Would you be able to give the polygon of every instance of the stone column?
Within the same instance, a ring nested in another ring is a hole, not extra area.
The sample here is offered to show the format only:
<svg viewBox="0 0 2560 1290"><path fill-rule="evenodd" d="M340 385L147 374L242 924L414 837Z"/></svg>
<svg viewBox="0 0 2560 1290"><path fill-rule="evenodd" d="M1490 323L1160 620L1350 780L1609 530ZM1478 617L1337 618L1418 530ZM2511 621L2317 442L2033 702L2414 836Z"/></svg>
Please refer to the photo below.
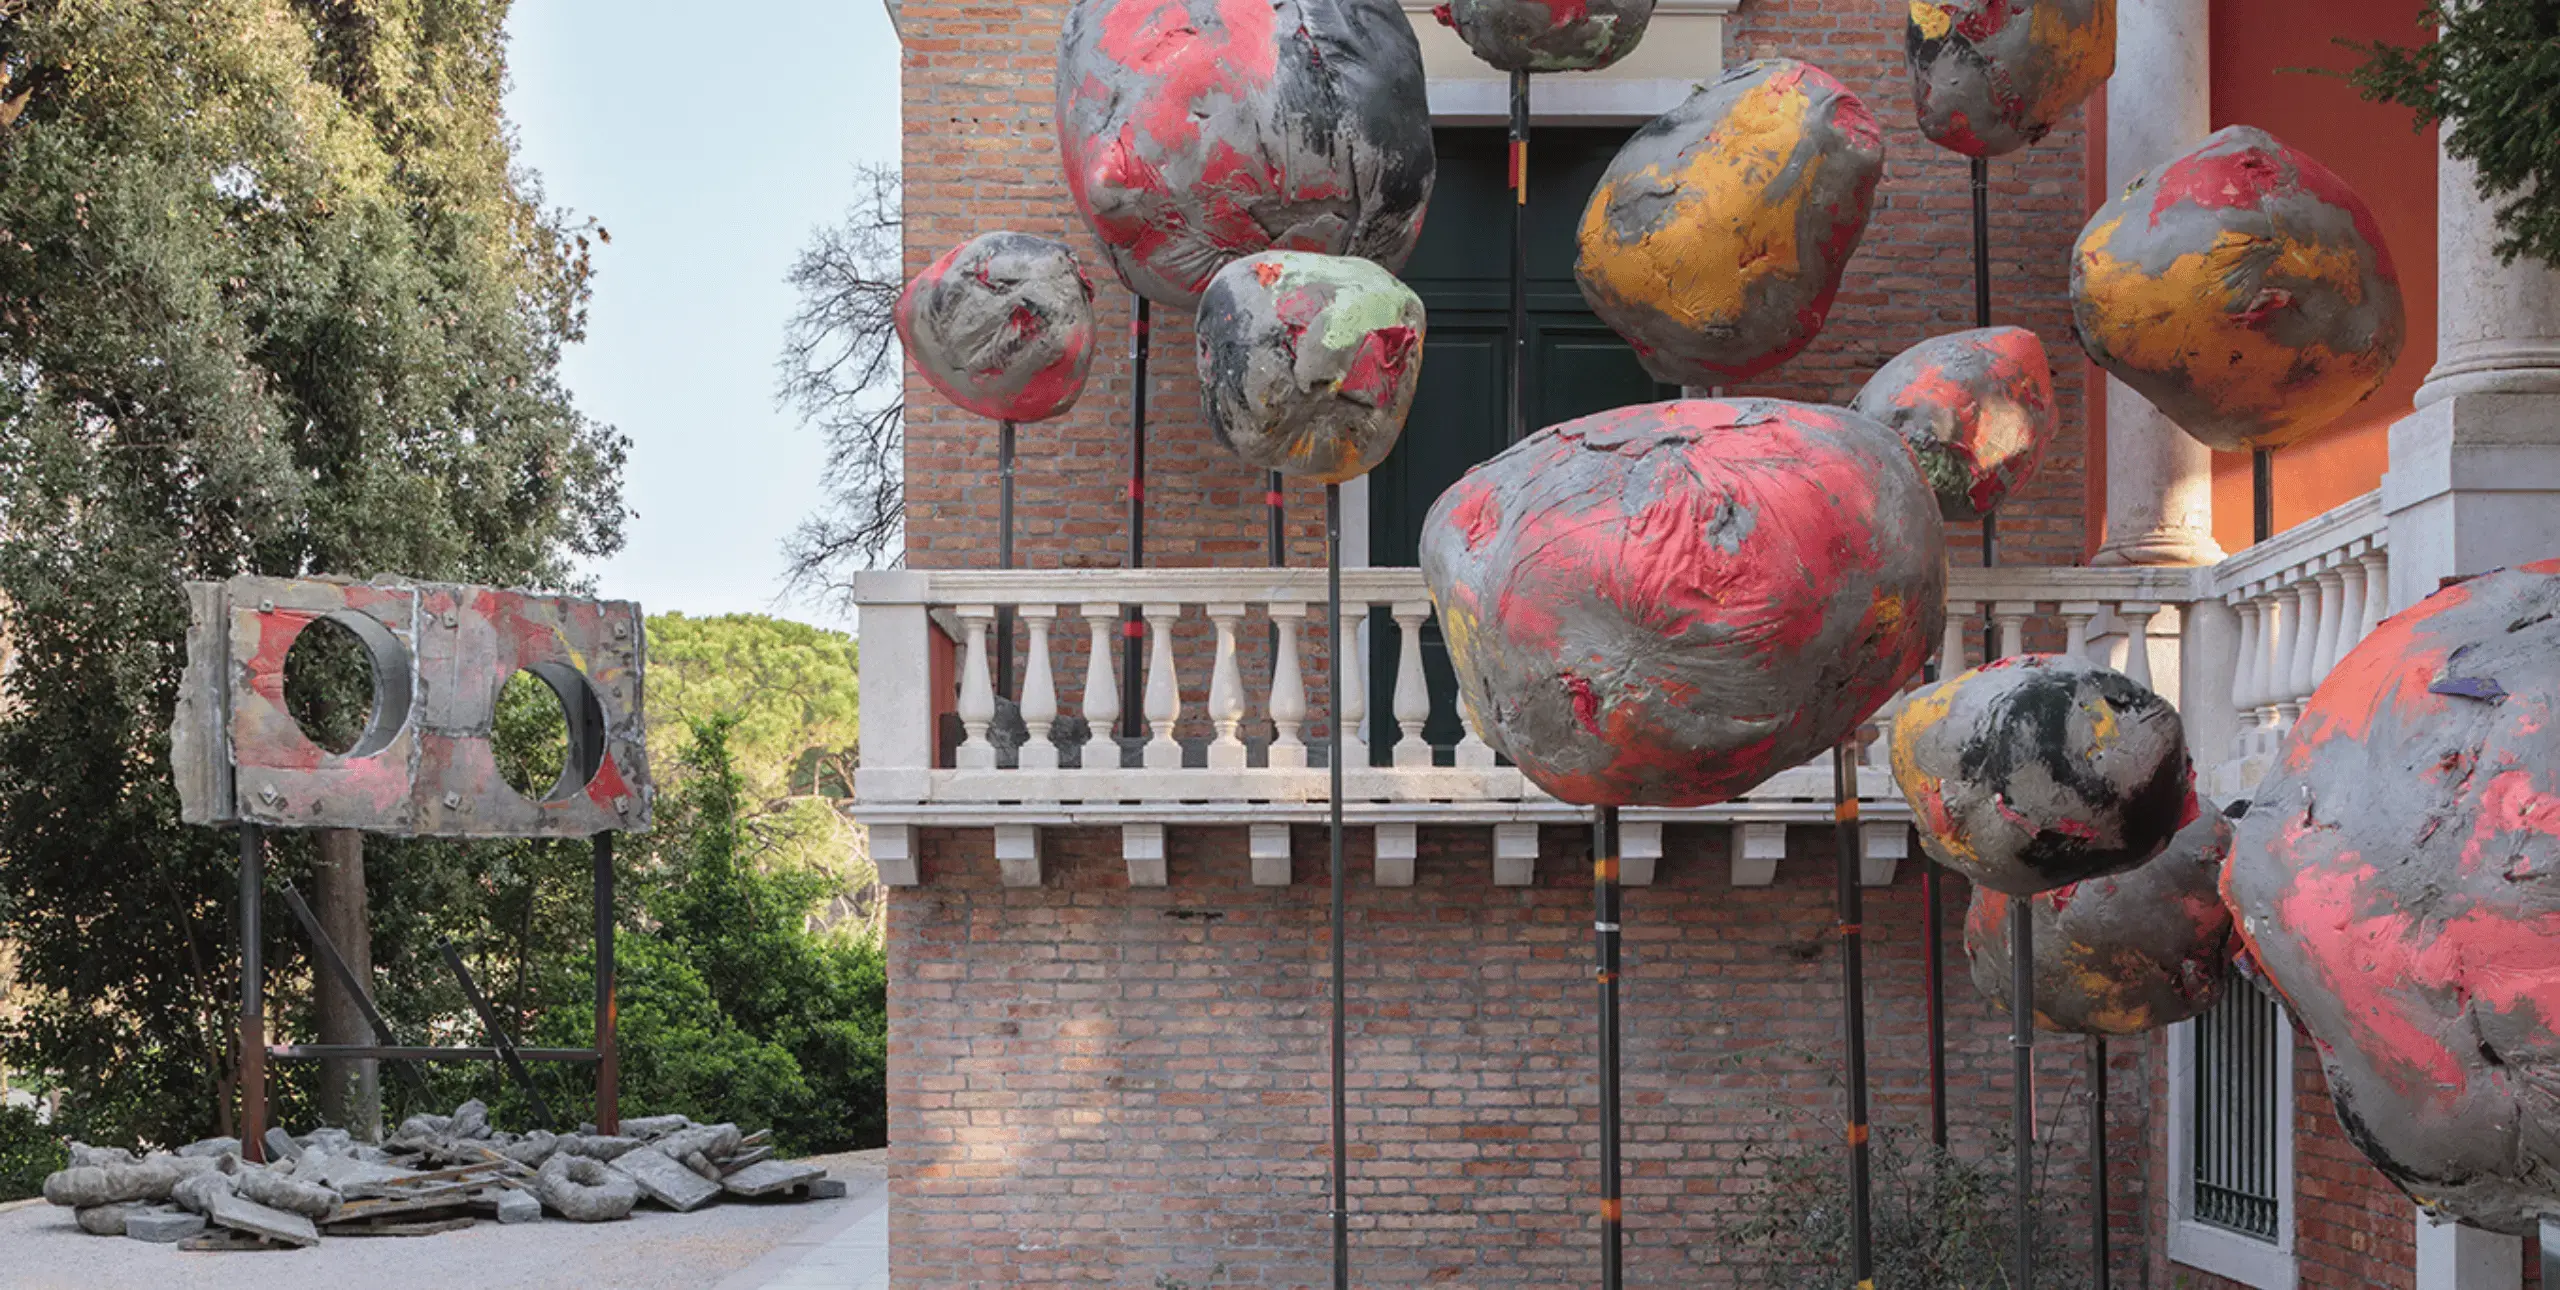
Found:
<svg viewBox="0 0 2560 1290"><path fill-rule="evenodd" d="M2383 481L2384 507L2390 518L2392 606L2405 609L2436 590L2442 579L2560 555L2560 270L2530 257L2505 265L2492 249L2499 239L2491 208L2478 194L2471 165L2439 156L2439 362L2416 396L2414 414L2392 427L2390 468Z"/></svg>
<svg viewBox="0 0 2560 1290"><path fill-rule="evenodd" d="M2092 561L2099 566L2212 564L2225 557L2212 536L2212 455L2131 388L2106 378L2107 539ZM2204 139L2211 132L2209 0L2147 0L2120 9L2117 69L2107 92L2107 182L2117 189Z"/></svg>

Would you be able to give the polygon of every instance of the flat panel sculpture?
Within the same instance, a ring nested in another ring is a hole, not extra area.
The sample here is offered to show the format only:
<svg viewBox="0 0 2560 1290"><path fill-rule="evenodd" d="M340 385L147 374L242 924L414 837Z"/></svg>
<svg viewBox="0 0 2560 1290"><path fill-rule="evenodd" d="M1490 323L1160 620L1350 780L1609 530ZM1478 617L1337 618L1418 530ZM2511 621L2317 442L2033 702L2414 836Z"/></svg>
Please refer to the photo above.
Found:
<svg viewBox="0 0 2560 1290"><path fill-rule="evenodd" d="M2024 328L1998 327L1957 333L1923 342L1888 362L1853 401L1853 409L1898 431L1914 451L1948 521L1974 521L1993 514L2000 503L2032 479L2046 449L2060 430L2050 364L2040 338Z"/></svg>
<svg viewBox="0 0 2560 1290"><path fill-rule="evenodd" d="M2022 897L2138 868L2159 854L2200 812L2179 714L2166 700L2126 676L2073 656L2030 654L2001 659L1918 692L1896 716L1891 733L1892 765L1923 845L1932 859L1995 891Z"/></svg>
<svg viewBox="0 0 2560 1290"><path fill-rule="evenodd" d="M2077 335L2087 353L2200 442L2221 452L2281 448L2328 426L2384 385L2406 342L2405 305L2391 257L2371 208L2331 170L2259 129L2234 125L2142 177L2091 218L2076 247L2071 282Z"/></svg>
<svg viewBox="0 0 2560 1290"><path fill-rule="evenodd" d="M1937 504L1898 435L1850 411L1768 400L1695 401L1624 408L1549 428L1467 473L1430 511L1420 553L1468 708L1485 737L1546 791L1575 804L1690 806L1726 801L1834 746L1904 686L1935 650L1944 612L1946 565Z"/></svg>
<svg viewBox="0 0 2560 1290"><path fill-rule="evenodd" d="M1084 389L1094 356L1093 286L1065 244L1020 232L1000 231L978 236L944 254L905 286L894 312L899 338L930 385L961 408L998 421L1035 422L1061 415L1073 406Z"/></svg>
<svg viewBox="0 0 2560 1290"><path fill-rule="evenodd" d="M1883 139L1873 114L1836 80L1812 65L1783 59L1744 63L1634 134L1612 162L1595 190L1580 225L1577 275L1582 293L1595 312L1634 347L1647 370L1664 382L1705 386L1745 380L1776 367L1808 346L1825 323L1843 272L1863 237L1883 159Z"/></svg>
<svg viewBox="0 0 2560 1290"><path fill-rule="evenodd" d="M2238 830L2224 889L2252 955L2321 1052L2342 1126L2382 1172L2437 1214L2501 1232L2531 1234L2540 1215L2560 1211L2560 942L2560 560L2490 574L2446 589L2391 619L2339 663L2310 699Z"/></svg>
<svg viewBox="0 0 2560 1290"><path fill-rule="evenodd" d="M1057 62L1057 127L1069 190L1125 285L1153 302L1192 310L1214 273L1234 258L1273 249L1355 255L1399 269L1418 239L1436 167L1420 46L1396 0L1079 0L1065 16Z"/></svg>
<svg viewBox="0 0 2560 1290"><path fill-rule="evenodd" d="M1653 14L1656 0L1453 0L1435 7L1435 17L1456 31L1475 55L1498 70L1543 73L1601 70L1618 62L1639 45Z"/></svg>
<svg viewBox="0 0 2560 1290"><path fill-rule="evenodd" d="M1985 158L2016 152L2044 138L2114 73L2117 54L2117 0L1911 0L1905 49L1922 133L1933 142L1970 157Z"/></svg>
<svg viewBox="0 0 2560 1290"><path fill-rule="evenodd" d="M1197 331L1198 369L1210 422L1220 444L1252 465L1333 485L1361 477L1386 458L1398 440L1418 384L1426 312L1416 293L1370 260L1292 252L1270 252L1232 262L1213 279L1201 305Z"/></svg>
<svg viewBox="0 0 2560 1290"><path fill-rule="evenodd" d="M191 823L358 829L395 836L576 838L648 825L651 793L644 736L642 622L634 604L447 584L246 577L187 584L193 617L172 750L184 819ZM371 718L354 746L336 753L312 741L285 706L286 658L301 633L324 618L350 631L363 648L375 679ZM560 780L537 799L517 793L499 773L491 740L500 690L518 670L535 675L560 698L569 739Z"/></svg>
<svg viewBox="0 0 2560 1290"><path fill-rule="evenodd" d="M2128 873L2083 881L2029 897L2034 921L2033 1003L2040 1029L2105 1037L2135 1036L2202 1015L2220 999L2237 942L2231 916L2218 887L2233 835L2232 822L2218 811L2207 810L2178 834L2160 855ZM1975 887L1964 936L1975 986L2003 1010L2009 1006L2013 971L2007 928L2012 898L1987 886Z"/></svg>

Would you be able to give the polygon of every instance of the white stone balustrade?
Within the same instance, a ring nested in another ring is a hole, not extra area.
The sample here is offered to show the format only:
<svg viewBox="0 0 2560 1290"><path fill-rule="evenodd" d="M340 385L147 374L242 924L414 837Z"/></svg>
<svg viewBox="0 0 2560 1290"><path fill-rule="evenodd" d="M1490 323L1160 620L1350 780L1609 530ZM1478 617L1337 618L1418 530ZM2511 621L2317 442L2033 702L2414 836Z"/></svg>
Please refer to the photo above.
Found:
<svg viewBox="0 0 2560 1290"><path fill-rule="evenodd" d="M1321 569L906 571L860 575L866 691L856 817L882 831L899 879L921 881L915 828L1000 828L1009 881L1036 881L1041 828L1118 826L1133 884L1164 883L1166 828L1250 825L1257 881L1287 881L1289 827L1325 821L1330 779L1319 745L1330 720L1321 679L1331 659ZM1972 667L1987 613L2002 653L2056 646L2115 666L2181 704L2207 791L2224 800L2250 791L2315 685L2382 620L2389 581L2387 535L2377 498L2368 496L2212 568L2007 568L1953 572L1941 658ZM1574 826L1589 813L1548 796L1499 760L1465 711L1437 710L1423 667L1432 608L1416 569L1345 570L1345 631L1362 662L1342 670L1347 822L1377 832L1377 882L1410 884L1422 825L1493 829L1496 882L1531 881L1538 825ZM1654 849L1667 822L1728 826L1735 881L1773 880L1772 849L1786 827L1829 824L1833 777L1827 757L1783 773L1740 801L1688 811L1627 810L1623 827ZM1891 782L1886 745L1871 725L1860 782L1866 879L1888 883L1907 848L1908 811ZM993 625L1004 608L1026 626L1019 721L1006 720L994 688ZM1146 633L1137 738L1122 741L1119 624L1133 605ZM1058 721L1064 711L1079 711L1091 728L1079 746L1060 746ZM1057 690L1077 647L1085 653L1073 705ZM1380 664L1384 719L1368 722L1370 667ZM939 654L957 674L940 697L927 682ZM1084 620L1083 640L1052 628L1068 612ZM958 742L945 745L944 713L956 718ZM1370 637L1391 622L1395 641Z"/></svg>

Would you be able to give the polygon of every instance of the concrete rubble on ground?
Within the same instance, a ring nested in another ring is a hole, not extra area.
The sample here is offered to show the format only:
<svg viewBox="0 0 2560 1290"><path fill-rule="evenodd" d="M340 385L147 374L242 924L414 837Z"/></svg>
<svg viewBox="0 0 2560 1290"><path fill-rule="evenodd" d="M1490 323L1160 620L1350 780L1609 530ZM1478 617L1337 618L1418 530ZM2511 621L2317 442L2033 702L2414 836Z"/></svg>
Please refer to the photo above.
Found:
<svg viewBox="0 0 2560 1290"><path fill-rule="evenodd" d="M768 1132L744 1133L734 1124L702 1125L678 1114L626 1120L619 1134L534 1132L518 1136L492 1127L487 1106L475 1099L448 1115L413 1115L377 1147L332 1128L298 1136L272 1128L263 1137L268 1163L249 1163L237 1138L217 1138L147 1155L72 1143L67 1167L45 1180L45 1199L72 1210L79 1230L201 1250L283 1249L313 1246L324 1236L414 1236L456 1230L484 1218L515 1225L551 1215L583 1223L627 1218L643 1200L684 1213L722 1198L789 1201L840 1198L846 1189L819 1167L774 1159Z"/></svg>

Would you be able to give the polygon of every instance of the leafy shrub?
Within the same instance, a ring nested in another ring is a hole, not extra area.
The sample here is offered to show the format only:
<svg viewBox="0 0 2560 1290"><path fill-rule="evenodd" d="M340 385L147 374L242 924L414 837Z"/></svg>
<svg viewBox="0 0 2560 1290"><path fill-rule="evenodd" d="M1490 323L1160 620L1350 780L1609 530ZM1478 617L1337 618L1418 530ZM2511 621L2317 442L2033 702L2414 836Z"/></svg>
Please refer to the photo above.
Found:
<svg viewBox="0 0 2560 1290"><path fill-rule="evenodd" d="M45 1176L67 1166L67 1151L62 1139L56 1136L51 1127L39 1121L32 1107L0 1106L0 1203L40 1194Z"/></svg>

